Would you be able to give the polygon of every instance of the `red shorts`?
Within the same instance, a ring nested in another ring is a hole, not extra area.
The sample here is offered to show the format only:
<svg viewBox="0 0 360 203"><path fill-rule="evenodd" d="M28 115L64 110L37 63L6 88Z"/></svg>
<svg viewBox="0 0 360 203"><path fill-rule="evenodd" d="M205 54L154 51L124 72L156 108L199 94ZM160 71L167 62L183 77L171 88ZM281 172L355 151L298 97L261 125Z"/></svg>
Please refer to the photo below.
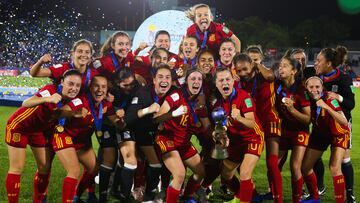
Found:
<svg viewBox="0 0 360 203"><path fill-rule="evenodd" d="M192 157L197 154L197 151L194 146L193 147L190 141L189 144L182 146L175 146L174 141L164 136L160 135L158 135L155 140L159 149L160 149L162 155L163 155L171 151L177 150L179 153L182 160L186 160Z"/></svg>
<svg viewBox="0 0 360 203"><path fill-rule="evenodd" d="M236 139L230 140L230 143L227 149L229 154L229 156L227 159L233 162L237 163L241 163L243 159L245 154L252 154L257 156L260 157L264 147L264 141L262 137L260 136L255 136L253 137L255 138L243 140L245 139Z"/></svg>
<svg viewBox="0 0 360 203"><path fill-rule="evenodd" d="M274 121L269 121L262 123L263 131L264 129L265 138L278 137L282 136L281 135L281 125L280 120L276 120Z"/></svg>
<svg viewBox="0 0 360 203"><path fill-rule="evenodd" d="M5 141L8 145L19 148L26 148L27 144L33 147L45 147L49 146L49 142L48 139L43 132L23 132L19 129L16 128L12 129L7 125L6 128L6 132Z"/></svg>
<svg viewBox="0 0 360 203"><path fill-rule="evenodd" d="M309 143L308 147L314 149L321 151L326 151L326 150L330 144L332 148L333 147L339 147L344 149L348 149L349 145L350 136L348 131L346 131L346 133L338 135L324 134L313 132L310 136Z"/></svg>
<svg viewBox="0 0 360 203"><path fill-rule="evenodd" d="M305 131L290 131L283 128L281 130L280 144L279 145L281 151L283 151L291 149L295 146L302 146L306 147L308 145L309 139L309 133Z"/></svg>
<svg viewBox="0 0 360 203"><path fill-rule="evenodd" d="M75 148L75 150L78 150L88 148L92 146L91 138L89 135L87 139L81 139L81 137L72 137L63 132L64 133L56 133L52 136L51 141L52 147L54 151L57 151L68 148Z"/></svg>

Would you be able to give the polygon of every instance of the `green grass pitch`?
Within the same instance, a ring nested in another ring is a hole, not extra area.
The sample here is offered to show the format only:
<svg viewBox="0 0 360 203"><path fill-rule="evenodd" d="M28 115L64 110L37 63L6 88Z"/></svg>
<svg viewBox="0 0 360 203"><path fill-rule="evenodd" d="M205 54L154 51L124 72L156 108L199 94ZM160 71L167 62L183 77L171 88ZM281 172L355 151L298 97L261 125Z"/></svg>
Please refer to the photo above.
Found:
<svg viewBox="0 0 360 203"><path fill-rule="evenodd" d="M8 117L17 109L13 107L0 107L0 133L1 137L0 146L0 181L1 185L0 190L0 202L7 202L5 183L6 174L8 169L7 146L4 142L5 127ZM358 104L352 112L353 118L353 145L351 157L355 173L355 193L359 199L360 197L360 123L360 109ZM36 168L34 159L30 149L28 148L25 168L21 180L20 203L32 202L33 184L33 178ZM51 179L48 192L48 203L53 203L61 202L61 195L62 181L66 174L64 170L57 159L55 158L52 169ZM265 153L264 152L258 164L253 176L257 190L261 193L267 191L268 183L266 173ZM291 202L291 179L288 161L282 172L283 180L283 194L284 202ZM327 187L327 191L325 196L321 200L329 203L333 202L333 193L332 180L327 167L325 173L325 183ZM323 155L324 163L328 165L329 155L329 150ZM360 102L360 89L356 89L356 101ZM212 202L224 202L215 195L215 198L210 201ZM219 184L217 179L213 187L216 195L216 189ZM98 147L96 139L94 139L94 144L96 148ZM195 145L197 145L196 139L193 139Z"/></svg>

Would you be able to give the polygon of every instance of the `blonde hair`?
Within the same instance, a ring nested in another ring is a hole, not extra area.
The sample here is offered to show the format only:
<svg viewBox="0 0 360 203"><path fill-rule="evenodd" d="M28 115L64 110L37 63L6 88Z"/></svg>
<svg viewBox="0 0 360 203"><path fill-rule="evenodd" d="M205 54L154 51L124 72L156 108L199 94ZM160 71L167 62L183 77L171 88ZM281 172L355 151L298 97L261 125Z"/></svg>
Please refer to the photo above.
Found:
<svg viewBox="0 0 360 203"><path fill-rule="evenodd" d="M190 19L191 21L195 22L195 16L196 18L195 11L200 8L201 8L205 7L203 8L208 8L210 12L211 19L212 19L212 15L210 7L206 4L197 4L193 6L186 11L185 12L186 17Z"/></svg>
<svg viewBox="0 0 360 203"><path fill-rule="evenodd" d="M127 37L130 40L129 34L123 31L117 31L110 36L112 37L107 38L106 42L103 45L100 50L100 55L101 57L108 54L112 51L112 49L111 45L114 45L117 38L121 36Z"/></svg>
<svg viewBox="0 0 360 203"><path fill-rule="evenodd" d="M81 39L75 42L74 43L71 50L73 52L75 52L76 48L80 45L82 44L86 44L90 47L91 55L93 55L94 51L92 43L88 40L84 39Z"/></svg>

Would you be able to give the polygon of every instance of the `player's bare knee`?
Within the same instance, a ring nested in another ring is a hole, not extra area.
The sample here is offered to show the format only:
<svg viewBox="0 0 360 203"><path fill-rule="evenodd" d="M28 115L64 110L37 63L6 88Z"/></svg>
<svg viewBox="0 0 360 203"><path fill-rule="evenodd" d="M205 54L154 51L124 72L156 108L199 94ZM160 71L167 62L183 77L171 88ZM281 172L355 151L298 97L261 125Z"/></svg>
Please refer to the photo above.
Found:
<svg viewBox="0 0 360 203"><path fill-rule="evenodd" d="M242 169L240 172L240 180L246 180L250 179L252 175L252 171L248 169Z"/></svg>

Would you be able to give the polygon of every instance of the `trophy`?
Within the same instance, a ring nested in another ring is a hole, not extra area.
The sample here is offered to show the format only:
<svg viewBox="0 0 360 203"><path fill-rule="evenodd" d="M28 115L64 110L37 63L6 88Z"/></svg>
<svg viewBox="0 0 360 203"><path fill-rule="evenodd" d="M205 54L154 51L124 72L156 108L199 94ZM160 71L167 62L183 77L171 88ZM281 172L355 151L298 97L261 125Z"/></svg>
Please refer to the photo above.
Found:
<svg viewBox="0 0 360 203"><path fill-rule="evenodd" d="M227 117L225 110L221 107L217 107L211 113L213 121L215 122L215 127L213 132L212 135L215 142L215 146L211 154L211 157L215 159L226 159L229 155L226 147L229 140L226 133L227 129L226 127Z"/></svg>

